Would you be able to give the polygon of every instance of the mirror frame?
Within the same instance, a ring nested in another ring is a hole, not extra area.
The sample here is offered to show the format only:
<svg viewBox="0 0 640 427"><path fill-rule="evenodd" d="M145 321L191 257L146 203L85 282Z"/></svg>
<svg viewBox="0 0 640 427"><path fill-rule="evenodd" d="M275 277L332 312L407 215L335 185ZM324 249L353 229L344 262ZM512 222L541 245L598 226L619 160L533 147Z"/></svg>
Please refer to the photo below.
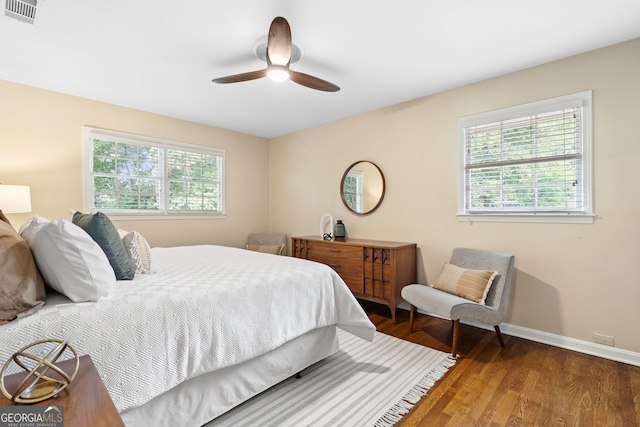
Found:
<svg viewBox="0 0 640 427"><path fill-rule="evenodd" d="M384 175L379 167L374 163L370 161L366 160L360 160L353 163L347 168L342 177L340 184L340 191L341 199L346 208L351 212L357 215L367 215L372 213L379 207L383 200L385 195L386 189L386 183ZM352 168L356 165L362 163L368 163L375 167L379 173L382 181L382 191L377 202L374 207L364 212L358 212L352 209L347 203L344 196L344 184L345 180Z"/></svg>

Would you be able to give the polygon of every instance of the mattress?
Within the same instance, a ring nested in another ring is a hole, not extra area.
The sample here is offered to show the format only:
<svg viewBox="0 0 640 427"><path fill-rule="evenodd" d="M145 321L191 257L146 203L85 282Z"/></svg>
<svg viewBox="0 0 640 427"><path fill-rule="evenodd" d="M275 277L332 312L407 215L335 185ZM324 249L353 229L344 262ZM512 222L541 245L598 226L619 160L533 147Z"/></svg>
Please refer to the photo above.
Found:
<svg viewBox="0 0 640 427"><path fill-rule="evenodd" d="M34 314L0 326L0 361L4 362L18 349L36 340L54 338L65 340L72 344L79 354L90 354L112 399L120 412L139 406L192 378L242 363L265 354L315 329L335 325L366 340L372 340L375 328L342 280L332 269L324 265L296 258L278 256L219 246L198 246L152 249L154 274L137 275L133 281L120 281L111 293L97 302L73 303L58 294L49 297L45 306Z"/></svg>

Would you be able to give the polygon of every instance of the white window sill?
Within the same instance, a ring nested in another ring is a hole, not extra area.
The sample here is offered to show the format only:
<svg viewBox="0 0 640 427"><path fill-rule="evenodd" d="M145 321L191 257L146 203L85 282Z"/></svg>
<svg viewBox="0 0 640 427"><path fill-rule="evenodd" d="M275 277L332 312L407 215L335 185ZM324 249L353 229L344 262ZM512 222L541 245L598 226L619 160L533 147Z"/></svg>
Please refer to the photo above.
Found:
<svg viewBox="0 0 640 427"><path fill-rule="evenodd" d="M127 221L150 220L213 220L226 219L226 214L149 214L113 213L102 211L104 213L111 219L117 221Z"/></svg>
<svg viewBox="0 0 640 427"><path fill-rule="evenodd" d="M592 224L595 218L595 214L575 214L541 213L535 214L525 213L521 214L515 213L498 213L494 214L457 214L459 222L491 222L514 223L564 223L587 224Z"/></svg>

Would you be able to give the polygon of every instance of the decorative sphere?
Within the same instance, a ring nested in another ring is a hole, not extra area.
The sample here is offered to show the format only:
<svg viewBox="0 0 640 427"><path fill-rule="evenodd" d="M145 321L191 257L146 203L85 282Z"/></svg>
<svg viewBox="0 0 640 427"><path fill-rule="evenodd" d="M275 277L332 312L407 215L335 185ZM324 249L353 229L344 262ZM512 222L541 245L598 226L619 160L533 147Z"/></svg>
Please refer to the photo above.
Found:
<svg viewBox="0 0 640 427"><path fill-rule="evenodd" d="M70 344L61 340L52 339L33 342L17 351L4 365L0 373L0 390L6 398L17 403L34 403L46 400L55 396L69 385L77 373L79 365L79 359L77 353ZM5 380L10 374L17 371L14 375L21 375L17 389L11 392L6 389ZM75 367L70 375L55 364L59 360L66 360L72 357L75 359Z"/></svg>

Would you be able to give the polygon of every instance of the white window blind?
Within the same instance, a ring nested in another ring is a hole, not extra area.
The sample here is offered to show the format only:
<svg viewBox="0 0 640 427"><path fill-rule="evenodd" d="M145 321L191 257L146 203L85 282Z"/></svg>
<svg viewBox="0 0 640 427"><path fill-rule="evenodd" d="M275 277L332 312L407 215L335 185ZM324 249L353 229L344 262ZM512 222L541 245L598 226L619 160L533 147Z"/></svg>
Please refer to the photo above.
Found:
<svg viewBox="0 0 640 427"><path fill-rule="evenodd" d="M92 128L85 128L85 209L114 214L150 215L185 214L224 214L223 186L224 150L217 149Z"/></svg>
<svg viewBox="0 0 640 427"><path fill-rule="evenodd" d="M460 125L463 187L461 197L463 206L460 214L478 218L484 215L565 215L591 215L590 142L590 134L587 130L590 119L590 91L587 97L584 93L479 115L462 119Z"/></svg>

